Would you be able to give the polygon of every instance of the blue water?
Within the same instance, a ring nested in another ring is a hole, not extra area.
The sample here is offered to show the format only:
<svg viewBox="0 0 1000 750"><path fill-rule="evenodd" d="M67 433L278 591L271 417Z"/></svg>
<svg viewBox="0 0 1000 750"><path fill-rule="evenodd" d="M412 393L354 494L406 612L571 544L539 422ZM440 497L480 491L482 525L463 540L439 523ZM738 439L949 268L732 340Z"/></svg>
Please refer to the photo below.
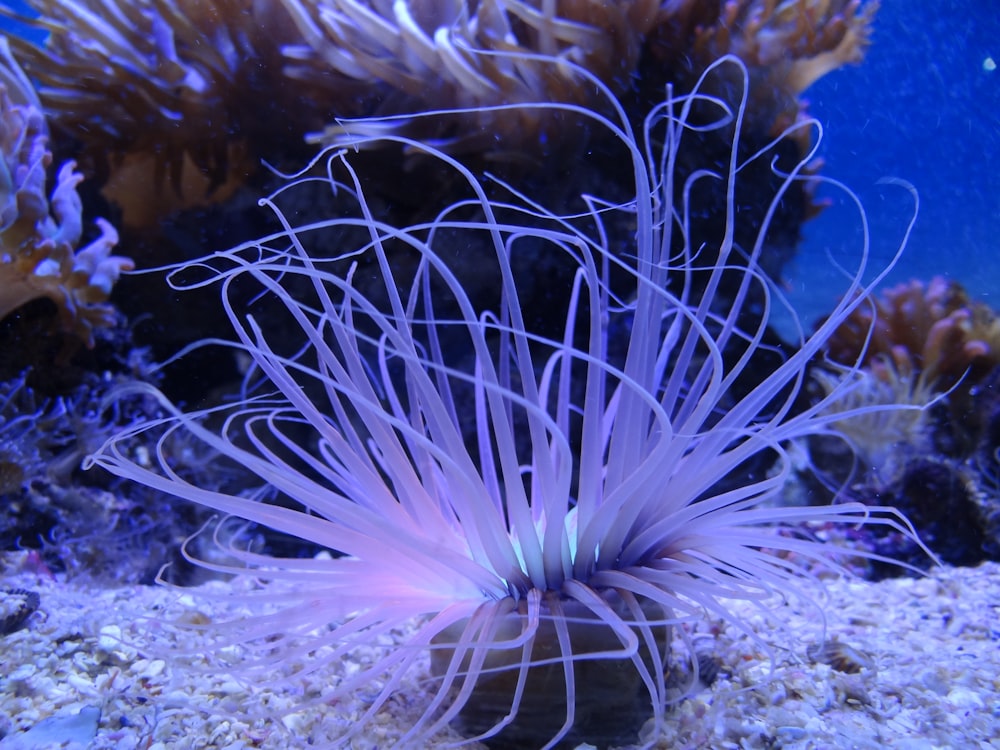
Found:
<svg viewBox="0 0 1000 750"><path fill-rule="evenodd" d="M45 39L45 33L30 28L13 20L5 18L0 18L0 32L9 32L19 35L24 38L31 39L40 44ZM35 15L27 1L28 0L0 0L0 5L6 6L20 13Z"/></svg>
<svg viewBox="0 0 1000 750"><path fill-rule="evenodd" d="M910 2L906 0L885 0L876 18L873 43L863 64L828 74L805 93L811 113L823 122L827 133L820 152L827 161L822 174L843 180L861 194L872 221L875 264L885 262L909 207L902 191L875 187L875 180L889 176L908 180L918 188L921 203L918 221L908 250L890 280L895 281L943 274L959 281L975 296L1000 308L1000 4L995 0L954 0L946 2ZM813 313L828 308L836 289L844 284L822 284L827 251L835 254L854 239L842 214L834 210L805 225L806 241L786 275L793 301L808 321Z"/></svg>

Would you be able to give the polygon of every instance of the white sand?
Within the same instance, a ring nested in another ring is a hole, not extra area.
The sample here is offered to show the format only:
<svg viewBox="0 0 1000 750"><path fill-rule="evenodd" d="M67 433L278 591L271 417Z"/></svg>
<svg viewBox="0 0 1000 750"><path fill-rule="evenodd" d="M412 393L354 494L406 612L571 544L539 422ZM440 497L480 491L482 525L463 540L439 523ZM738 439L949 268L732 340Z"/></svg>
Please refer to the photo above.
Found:
<svg viewBox="0 0 1000 750"><path fill-rule="evenodd" d="M828 637L850 648L837 647L836 667L861 669L850 674L806 655L819 636L808 614L784 606L776 611L778 628L743 608L754 627L773 646L774 672L766 648L729 626L705 644L721 663L722 676L712 686L670 711L655 748L811 748L1000 749L1000 564L989 564L973 569L941 569L922 579L901 579L876 583L833 581L828 584ZM177 647L200 651L192 633L180 636L149 621L178 597L164 588L133 587L106 589L16 571L17 555L9 555L0 586L38 591L41 607L22 629L0 640L0 748L78 747L165 750L207 748L300 748L324 740L365 708L365 695L332 706L316 700L333 680L319 675L302 681L294 691L271 692L222 673L196 671L164 654ZM421 691L409 683L365 736L350 744L351 750L383 748L421 711ZM212 620L212 598L196 602L197 619ZM278 721L250 717L286 713ZM211 584L207 593L220 592L222 584Z"/></svg>

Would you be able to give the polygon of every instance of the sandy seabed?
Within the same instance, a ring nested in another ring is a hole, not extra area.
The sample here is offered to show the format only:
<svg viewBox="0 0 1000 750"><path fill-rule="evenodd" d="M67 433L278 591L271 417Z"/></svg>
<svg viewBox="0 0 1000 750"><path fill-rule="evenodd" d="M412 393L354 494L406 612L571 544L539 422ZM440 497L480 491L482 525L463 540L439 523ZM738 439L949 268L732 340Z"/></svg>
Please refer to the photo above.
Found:
<svg viewBox="0 0 1000 750"><path fill-rule="evenodd" d="M722 622L708 622L696 641L711 640L709 652L720 673L713 683L672 709L653 738L651 722L644 730L656 749L811 748L1000 749L1000 563L964 569L940 568L923 578L867 582L838 579L827 582L822 598L827 614L826 649L815 648L822 636L813 610L777 605L769 618L739 602L733 604L762 639L758 640ZM322 697L337 680L334 672L311 674L289 689L268 690L264 678L219 672L199 658L201 634L157 626L180 606L194 622L214 622L233 609L223 596L228 584L212 583L184 595L163 587L106 588L20 570L17 554L4 557L0 619L24 603L16 589L38 592L41 604L21 629L0 638L0 750L50 748L174 750L317 747L334 737L364 711L369 694L332 702ZM424 695L418 683L410 681L360 736L341 746L356 750L386 748L419 715ZM454 743L459 735L445 733L431 747ZM351 671L357 664L341 663L334 669Z"/></svg>

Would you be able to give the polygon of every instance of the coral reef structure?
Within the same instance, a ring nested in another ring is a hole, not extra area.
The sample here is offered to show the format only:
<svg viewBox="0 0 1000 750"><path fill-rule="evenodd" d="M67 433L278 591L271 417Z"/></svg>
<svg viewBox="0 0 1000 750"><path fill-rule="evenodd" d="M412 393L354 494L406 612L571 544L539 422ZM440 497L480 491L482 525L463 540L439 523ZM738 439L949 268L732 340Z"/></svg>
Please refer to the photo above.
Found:
<svg viewBox="0 0 1000 750"><path fill-rule="evenodd" d="M48 145L48 130L41 106L31 86L11 56L5 40L0 37L0 57L3 61L0 77L0 255L0 320L35 298L47 298L56 303L61 326L92 346L94 328L111 324L114 311L106 302L112 287L122 271L134 268L131 259L111 254L119 238L111 224L102 219L96 220L100 235L84 247L79 247L83 234L82 205L76 189L83 178L72 161L60 166L51 196L46 195L47 172L53 157Z"/></svg>
<svg viewBox="0 0 1000 750"><path fill-rule="evenodd" d="M584 139L587 128L567 129L573 113L511 105L552 101L598 106L597 90L579 70L584 68L622 96L639 87L647 93L639 116L660 97L667 82L689 89L708 64L725 54L736 53L752 68L752 117L768 132L779 132L799 116L798 94L822 74L861 57L877 3L852 0L742 0L735 2L636 0L490 1L278 0L30 0L39 17L13 16L49 34L44 46L12 37L19 60L39 83L39 97L56 124L83 142L85 156L118 173L113 193L121 202L145 182L168 181L191 201L243 179L259 159L280 160L274 144L292 145L308 132L329 125L317 138L329 144L345 136L337 118L405 114L433 109L459 108L451 119L438 121L422 136L451 151L512 155L546 150ZM386 132L410 132L429 121L407 118L372 125ZM550 65L549 55L569 64Z"/></svg>
<svg viewBox="0 0 1000 750"><path fill-rule="evenodd" d="M997 470L1000 441L997 385L1000 380L1000 316L983 302L972 300L958 283L938 276L925 283L916 279L890 288L866 305L858 306L826 342L826 362L812 373L824 395L843 379L843 365L862 366L848 371L853 383L830 408L843 416L831 425L856 451L841 467L827 443L814 451L815 461L842 482L842 495L871 504L890 504L907 514L927 544L949 564L974 564L1000 555L1000 493ZM916 562L927 559L915 545L890 531L867 530L864 544L884 554ZM874 575L885 574L883 567L873 566Z"/></svg>
<svg viewBox="0 0 1000 750"><path fill-rule="evenodd" d="M0 383L0 502L5 511L0 518L0 551L27 550L47 571L115 583L153 583L163 564L182 562L180 547L189 532L207 521L207 514L187 505L176 504L160 493L122 492L121 483L104 472L80 470L83 458L126 424L157 415L157 405L153 400L132 399L125 410L115 404L116 394L138 387L132 376L107 372L100 376L89 372L71 393L56 397L41 396L27 381L26 375ZM180 437L169 449L176 469L204 486L236 488L241 476L232 467L219 463L217 456ZM202 571L176 564L169 575L174 581Z"/></svg>
<svg viewBox="0 0 1000 750"><path fill-rule="evenodd" d="M799 240L799 228L814 210L810 163L794 185L784 185L768 163L750 156L770 148L779 168L790 171L809 150L810 128L795 126L803 114L798 94L820 74L861 58L877 3L845 0L743 0L721 3L692 0L524 0L477 2L458 0L28 0L32 13L5 12L45 35L44 43L12 35L8 41L37 89L37 99L58 138L58 158L75 159L87 176L85 199L110 209L130 255L148 267L167 264L272 231L256 210L257 198L273 191L280 180L261 162L292 171L315 154L306 140L346 144L368 129L366 187L370 199L392 207L392 221L405 225L433 219L422 212L438 198L449 201L447 173L434 166L420 170L418 150L384 136L413 136L516 182L524 189L574 201L580 191L627 198L632 176L614 154L613 138L580 113L612 106L589 75L618 95L635 129L668 88L691 91L703 70L726 52L741 56L750 71L750 99L740 136L747 172L737 187L741 211L758 215L737 227L736 244L749 248L777 190L782 192L760 262L765 272L777 279ZM138 334L163 359L205 335L222 335L226 329L198 300L180 309L149 276L136 276L119 308L134 320L152 320L153 335ZM717 236L727 199L717 183L700 180L690 218L706 264L725 238ZM725 133L708 131L687 141L678 162L676 190L697 167L729 158ZM716 74L707 95L734 104L742 94L742 81ZM326 199L305 197L296 211L323 219ZM537 257L536 266L567 280L574 269ZM727 278L716 292L719 307L730 303L735 292ZM624 248L633 230L622 220L614 230ZM544 308L548 285L538 284L538 300L523 299ZM227 363L217 363L200 371L228 372ZM482 265L471 251L466 260L471 271ZM545 102L573 104L555 112ZM421 113L457 107L434 118Z"/></svg>
<svg viewBox="0 0 1000 750"><path fill-rule="evenodd" d="M971 299L958 282L938 276L925 283L916 279L900 284L885 291L869 305L859 307L828 342L827 355L830 360L843 364L861 362L887 383L898 377L923 381L918 387L946 391L962 380L968 388L1000 364L1000 317L985 303Z"/></svg>

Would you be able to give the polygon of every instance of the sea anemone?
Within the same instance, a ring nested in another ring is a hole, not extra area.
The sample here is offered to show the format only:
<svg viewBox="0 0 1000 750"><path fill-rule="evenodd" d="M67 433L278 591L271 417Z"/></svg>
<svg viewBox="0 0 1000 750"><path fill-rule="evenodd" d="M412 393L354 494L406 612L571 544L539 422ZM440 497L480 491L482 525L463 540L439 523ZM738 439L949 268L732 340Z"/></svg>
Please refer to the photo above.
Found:
<svg viewBox="0 0 1000 750"><path fill-rule="evenodd" d="M868 244L861 249L857 272L833 314L744 395L732 389L764 342L767 308L777 296L756 264L769 222L760 227L754 247L735 247L735 184L746 165L734 148L720 171L703 170L675 185L675 160L684 140L708 129L727 132L735 145L745 113L747 82L742 64L729 57L706 73L744 79L738 108L707 94L704 80L689 94L668 93L635 134L623 109L595 76L573 69L606 97L615 119L570 104L517 104L513 108L565 110L613 133L634 173L635 198L621 204L583 195L579 214L557 214L507 183L477 177L452 156L399 134L385 137L426 154L463 179L468 195L426 222L400 228L382 222L367 203L348 151L326 151L286 191L319 180L355 211L297 227L281 209L283 190L261 202L274 211L283 228L269 236L173 269L169 279L177 289L216 284L239 341L229 344L253 362L241 402L188 413L164 403L171 416L124 429L89 460L125 478L328 550L308 559L263 555L229 543L230 562L202 561L209 568L253 577L268 615L219 625L209 643L245 652L246 667L287 667L290 681L335 666L348 655L404 633L402 642L334 678L320 699L328 705L364 690L366 707L338 724L336 738L309 738L309 745L364 735L409 677L423 680L431 692L417 719L379 745L418 747L453 721L468 737L516 747L554 747L564 741L628 742L646 718L653 739L676 692L667 670L688 662L695 681L697 657L674 657L670 643L687 622L711 614L753 633L751 626L730 611L727 599L766 603L772 595L805 598L801 580L838 567L834 551L803 535L773 530L810 522L878 522L912 535L902 517L856 504L821 507L776 507L772 502L790 471L785 442L828 427L834 392L800 412L793 408L809 362L858 301ZM535 330L532 310L521 307L514 259L544 250L565 254L577 267L569 288L552 290L552 304L565 311L563 330L554 336ZM259 477L265 493L232 494L199 487L176 472L167 446L177 430L186 431ZM709 265L689 239L689 193L699 181L720 181L729 195L722 242ZM500 301L490 308L471 296L452 266L456 252L486 246L481 265L494 271ZM764 451L774 453L775 470L720 487L720 483ZM711 299L724 274L741 278L734 304L716 312ZM616 253L611 236L627 221L633 229L632 247ZM266 334L276 317L295 327L299 340ZM751 297L765 300L764 318L743 309ZM236 301L253 286L260 290L249 311ZM784 176L785 190L801 178L801 164Z"/></svg>

